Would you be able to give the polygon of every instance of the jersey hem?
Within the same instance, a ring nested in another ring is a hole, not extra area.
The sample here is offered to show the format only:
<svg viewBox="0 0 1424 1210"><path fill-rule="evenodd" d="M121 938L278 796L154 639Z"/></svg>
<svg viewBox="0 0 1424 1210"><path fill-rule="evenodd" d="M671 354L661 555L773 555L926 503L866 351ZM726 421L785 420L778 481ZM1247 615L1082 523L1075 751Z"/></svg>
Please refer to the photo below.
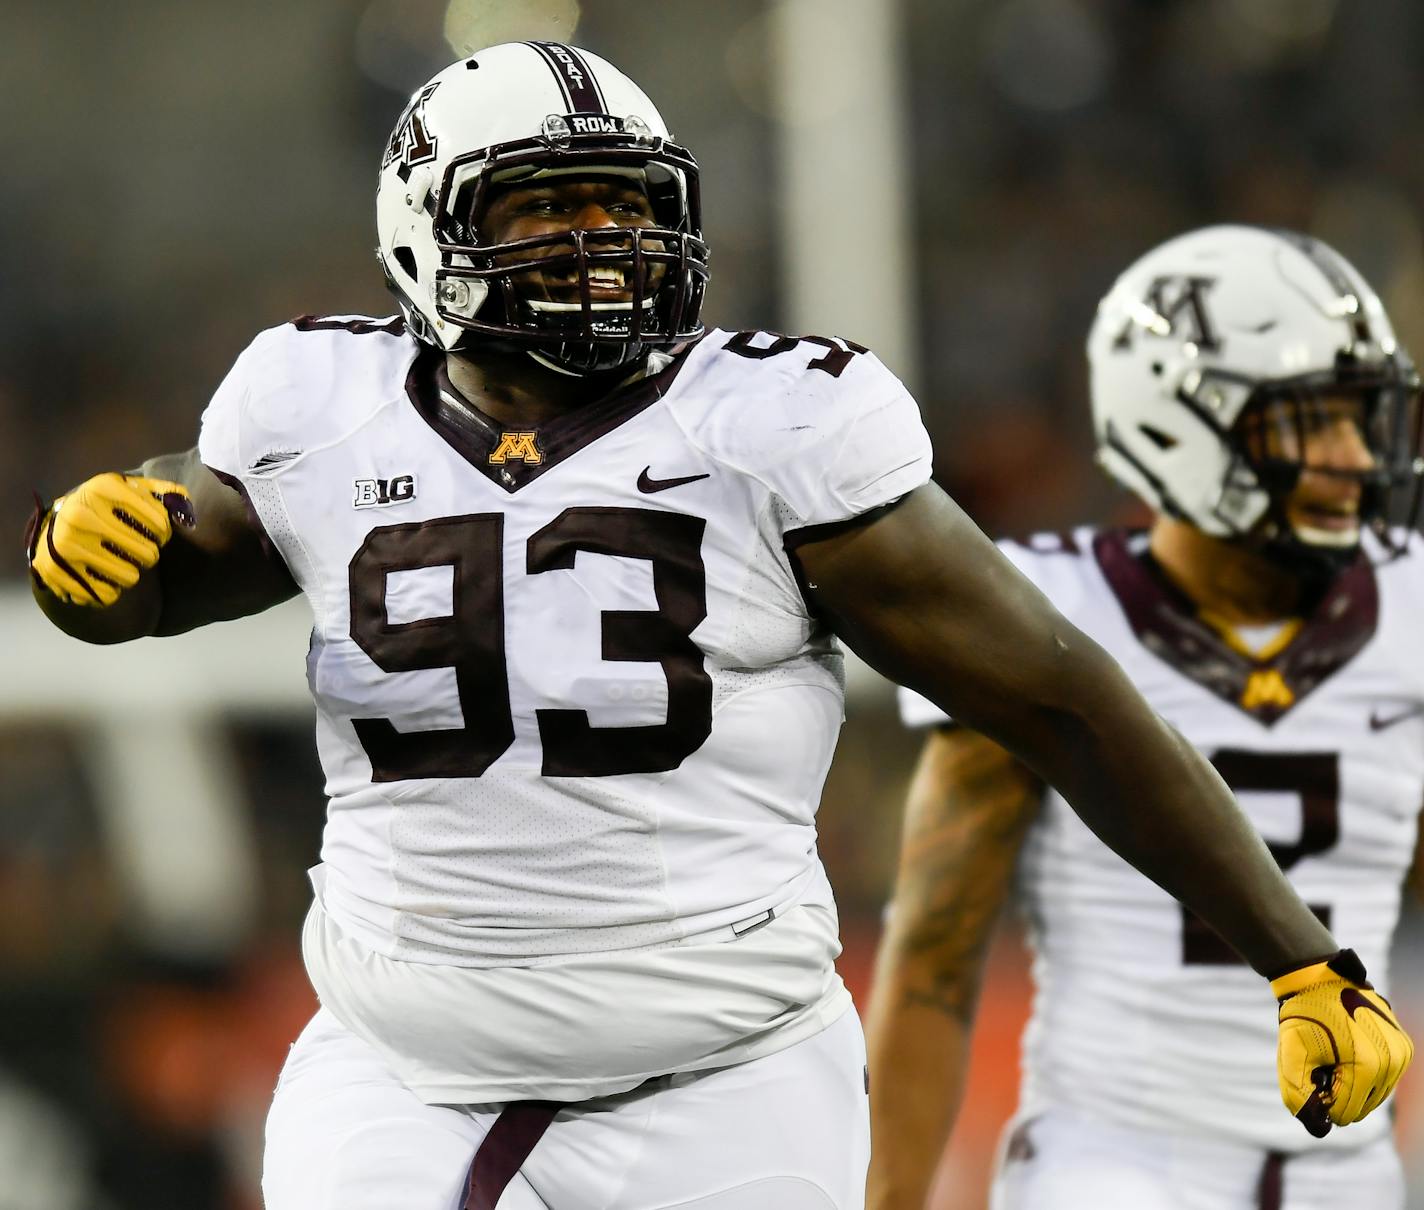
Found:
<svg viewBox="0 0 1424 1210"><path fill-rule="evenodd" d="M629 1092L644 1083L670 1075L717 1070L768 1057L826 1031L854 1007L850 992L838 980L836 986L792 1023L774 1028L754 1041L736 1045L728 1054L715 1054L691 1064L670 1069L655 1069L620 1077L483 1083L475 1081L403 1080L421 1101L430 1105L460 1105L498 1103L514 1100L544 1100L575 1102Z"/></svg>

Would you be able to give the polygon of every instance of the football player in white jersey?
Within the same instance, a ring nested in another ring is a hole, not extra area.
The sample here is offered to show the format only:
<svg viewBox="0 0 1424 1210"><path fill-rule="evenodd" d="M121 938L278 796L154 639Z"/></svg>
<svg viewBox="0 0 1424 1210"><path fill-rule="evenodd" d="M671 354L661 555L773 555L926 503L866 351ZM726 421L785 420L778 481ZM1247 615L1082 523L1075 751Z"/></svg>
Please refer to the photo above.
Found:
<svg viewBox="0 0 1424 1210"><path fill-rule="evenodd" d="M180 631L304 593L314 617L308 669L330 806L303 954L323 1007L291 1051L270 1114L263 1188L272 1210L585 1207L813 1210L862 1205L869 1136L863 1038L832 961L839 950L834 906L816 851L814 814L842 715L841 635L882 668L1003 739L1065 792L1110 842L1208 917L1259 972L1296 980L1281 1029L1291 1109L1351 1122L1384 1098L1411 1053L1391 1017L1346 1013L1341 992L1375 1003L1362 974L1289 887L1214 772L1145 706L1105 654L1062 619L929 480L930 448L913 399L869 351L844 341L703 329L699 315L706 273L695 164L636 85L599 57L558 43L498 45L452 65L416 93L389 140L377 194L378 247L401 317L300 320L263 333L239 359L206 410L196 450L90 479L35 516L30 557L39 603L62 628L97 643ZM1327 1020L1336 1045L1302 1026L1305 1011Z"/></svg>
<svg viewBox="0 0 1424 1210"><path fill-rule="evenodd" d="M1187 233L1146 254L1120 277L1100 306L1087 343L1100 462L1157 512L1149 533L1084 530L1001 547L1054 604L1118 660L1152 707L1210 759L1301 894L1322 920L1349 936L1372 974L1386 982L1388 953L1411 863L1424 787L1424 637L1417 623L1424 564L1385 523L1418 511L1419 383L1372 289L1340 255L1296 233L1226 225ZM1020 1105L999 1158L993 1203L1000 1210L1306 1207L1402 1205L1402 1178L1386 1115L1316 1141L1278 1113L1259 981L1197 915L1177 904L1082 827L1059 795L1006 751L912 693L901 692L906 722L932 726L911 791L899 880L879 963L869 1027L875 1152L870 1201L875 1208L921 1206L960 1102L983 955L1000 906L1013 890L1028 920L1035 986L1032 1020L1024 1037Z"/></svg>

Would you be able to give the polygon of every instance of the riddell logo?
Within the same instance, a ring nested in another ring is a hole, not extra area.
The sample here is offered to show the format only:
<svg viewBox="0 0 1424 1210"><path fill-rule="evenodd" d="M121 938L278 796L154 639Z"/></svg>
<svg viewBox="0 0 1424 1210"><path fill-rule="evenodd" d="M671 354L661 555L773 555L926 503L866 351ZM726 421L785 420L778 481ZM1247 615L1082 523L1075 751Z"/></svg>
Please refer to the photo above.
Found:
<svg viewBox="0 0 1424 1210"><path fill-rule="evenodd" d="M579 134L620 134L623 128L621 119L604 115L591 115L571 114L565 118L573 132Z"/></svg>
<svg viewBox="0 0 1424 1210"><path fill-rule="evenodd" d="M415 477L411 475L401 475L388 479L356 479L353 483L355 491L353 506L357 508L380 506L400 503L414 498L416 491Z"/></svg>

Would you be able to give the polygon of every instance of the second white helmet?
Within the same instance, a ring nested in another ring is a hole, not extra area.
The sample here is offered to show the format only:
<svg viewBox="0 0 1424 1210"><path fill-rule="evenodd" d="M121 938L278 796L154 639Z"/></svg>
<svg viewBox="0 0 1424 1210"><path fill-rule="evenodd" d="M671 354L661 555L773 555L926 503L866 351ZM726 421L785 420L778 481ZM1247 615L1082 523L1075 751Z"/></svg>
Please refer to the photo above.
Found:
<svg viewBox="0 0 1424 1210"><path fill-rule="evenodd" d="M1294 232L1223 224L1186 233L1149 251L1120 276L1100 304L1087 344L1094 425L1100 464L1157 510L1184 519L1213 536L1232 538L1285 525L1278 506L1302 467L1264 466L1243 441L1236 426L1247 409L1275 395L1302 399L1342 392L1366 394L1367 441L1372 459L1360 518L1380 529L1398 507L1397 488L1416 492L1420 480L1418 379L1374 290L1347 260L1318 240Z"/></svg>

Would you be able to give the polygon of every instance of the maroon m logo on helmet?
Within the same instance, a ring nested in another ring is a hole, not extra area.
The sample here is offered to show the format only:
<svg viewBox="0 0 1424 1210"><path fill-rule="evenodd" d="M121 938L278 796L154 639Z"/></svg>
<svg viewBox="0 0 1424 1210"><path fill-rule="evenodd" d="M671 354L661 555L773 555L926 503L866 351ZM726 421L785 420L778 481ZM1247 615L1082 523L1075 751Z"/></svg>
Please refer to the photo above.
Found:
<svg viewBox="0 0 1424 1210"><path fill-rule="evenodd" d="M403 180L411 167L434 160L436 156L437 141L429 136L423 118L423 106L438 88L438 81L429 85L413 98L393 130L384 155L382 164L383 168L399 158L403 165Z"/></svg>
<svg viewBox="0 0 1424 1210"><path fill-rule="evenodd" d="M1113 343L1114 350L1126 350L1132 346L1134 332L1139 331L1151 335L1192 342L1205 351L1217 351L1220 347L1220 341L1205 305L1205 293L1216 283L1214 278L1183 275L1160 276L1154 279L1143 302L1151 317L1133 313Z"/></svg>

